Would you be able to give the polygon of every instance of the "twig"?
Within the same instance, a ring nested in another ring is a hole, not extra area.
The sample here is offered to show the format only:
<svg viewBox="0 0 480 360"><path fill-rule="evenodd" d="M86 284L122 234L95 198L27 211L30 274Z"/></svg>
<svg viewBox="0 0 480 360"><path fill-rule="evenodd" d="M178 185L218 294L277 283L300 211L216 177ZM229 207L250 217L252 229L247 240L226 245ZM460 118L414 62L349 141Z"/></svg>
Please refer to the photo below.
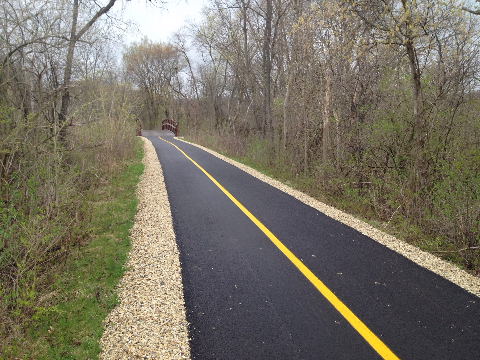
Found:
<svg viewBox="0 0 480 360"><path fill-rule="evenodd" d="M383 227L386 228L389 224L399 209L400 209L401 205L399 205L396 210L395 210L386 224L385 223Z"/></svg>
<svg viewBox="0 0 480 360"><path fill-rule="evenodd" d="M442 253L449 253L460 252L470 250L480 249L480 246L476 246L472 247L466 247L461 249L455 250L434 250L431 252Z"/></svg>

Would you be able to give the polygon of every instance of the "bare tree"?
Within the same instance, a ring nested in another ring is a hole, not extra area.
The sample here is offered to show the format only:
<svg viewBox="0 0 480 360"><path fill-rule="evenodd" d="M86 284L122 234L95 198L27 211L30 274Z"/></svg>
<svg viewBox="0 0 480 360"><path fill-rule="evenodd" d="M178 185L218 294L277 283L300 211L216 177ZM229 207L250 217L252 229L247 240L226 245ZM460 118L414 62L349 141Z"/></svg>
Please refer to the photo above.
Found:
<svg viewBox="0 0 480 360"><path fill-rule="evenodd" d="M145 108L147 112L145 121L151 126L160 122L163 111L164 116L169 118L174 110L173 102L175 95L186 96L181 93L177 79L177 75L184 68L185 64L182 60L184 56L179 49L172 45L158 43L154 43L144 40L143 42L131 45L124 55L124 61L127 77L131 81L142 91L145 102Z"/></svg>
<svg viewBox="0 0 480 360"><path fill-rule="evenodd" d="M63 78L63 89L61 99L60 111L58 116L61 129L60 134L61 139L65 142L68 109L70 104L70 88L71 84L72 70L75 48L77 43L84 35L95 23L100 17L107 13L115 4L116 0L110 0L106 5L102 7L78 30L79 10L80 4L80 0L74 0L73 2L71 26L67 52Z"/></svg>

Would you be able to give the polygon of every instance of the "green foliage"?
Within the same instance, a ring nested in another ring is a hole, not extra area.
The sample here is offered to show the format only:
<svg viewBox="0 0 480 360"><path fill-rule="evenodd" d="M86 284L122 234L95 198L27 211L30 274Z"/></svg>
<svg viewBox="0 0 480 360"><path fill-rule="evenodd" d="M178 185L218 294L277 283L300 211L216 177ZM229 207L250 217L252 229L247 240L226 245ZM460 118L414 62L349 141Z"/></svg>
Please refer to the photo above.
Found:
<svg viewBox="0 0 480 360"><path fill-rule="evenodd" d="M90 232L88 243L77 247L71 251L64 264L57 266L50 273L54 280L53 285L49 286L47 292L43 291L45 300L39 299L33 287L20 286L23 293L19 301L31 307L32 312L25 332L10 341L9 346L4 349L3 355L9 358L19 356L40 359L82 359L97 358L100 349L98 342L103 331L102 321L117 303L117 298L115 288L124 271L124 265L130 248L129 231L133 223L137 202L135 194L136 185L143 170L141 145L138 141L134 161L123 167L112 180L87 193L86 200L92 213L87 226Z"/></svg>
<svg viewBox="0 0 480 360"><path fill-rule="evenodd" d="M441 179L436 182L433 191L433 203L432 216L430 220L433 223L453 240L467 248L480 246L480 149L473 149L467 153L460 154L450 162L444 162L440 168ZM472 252L466 249L466 260L469 266L480 266L480 260L471 258Z"/></svg>
<svg viewBox="0 0 480 360"><path fill-rule="evenodd" d="M259 164L264 167L269 164L271 156L271 152L270 145L266 139L257 138L253 137L248 141L247 146L245 157L250 159L254 162Z"/></svg>
<svg viewBox="0 0 480 360"><path fill-rule="evenodd" d="M16 354L24 347L21 341L25 340L25 329L35 323L41 322L47 317L69 312L57 304L60 285L54 291L52 285L60 272L64 270L65 262L79 249L83 248L100 230L94 226L96 218L93 209L96 199L92 197L92 191L103 189L134 154L135 124L130 105L123 102L125 97L115 96L115 85L105 86L98 82L81 92L72 107L75 117L90 120L68 129L66 139L62 141L48 120L31 111L26 117L23 111L2 103L4 99L0 99L0 343L0 353ZM113 211L119 219L130 214L132 210L132 206L123 209L122 216ZM122 234L127 232L128 220L118 226ZM115 279L119 270L106 266ZM115 225L117 220L108 214L108 221ZM118 252L124 251L124 247L118 246ZM116 184L121 187L131 184ZM109 236L104 242L112 241ZM38 342L39 349L44 345Z"/></svg>

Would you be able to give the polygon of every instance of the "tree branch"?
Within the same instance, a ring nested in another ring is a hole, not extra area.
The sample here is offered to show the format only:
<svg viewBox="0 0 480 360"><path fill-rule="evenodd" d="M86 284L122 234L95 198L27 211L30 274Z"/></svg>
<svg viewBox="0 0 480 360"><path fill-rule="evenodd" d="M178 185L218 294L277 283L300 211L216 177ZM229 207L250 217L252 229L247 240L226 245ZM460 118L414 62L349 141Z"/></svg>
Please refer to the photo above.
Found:
<svg viewBox="0 0 480 360"><path fill-rule="evenodd" d="M480 9L476 10L471 9L464 7L462 7L462 11L463 10L475 15L480 15Z"/></svg>
<svg viewBox="0 0 480 360"><path fill-rule="evenodd" d="M76 40L79 40L92 25L96 22L98 18L105 14L112 8L116 1L117 0L110 0L108 4L100 9L90 20L87 24L85 24L81 30L76 34Z"/></svg>

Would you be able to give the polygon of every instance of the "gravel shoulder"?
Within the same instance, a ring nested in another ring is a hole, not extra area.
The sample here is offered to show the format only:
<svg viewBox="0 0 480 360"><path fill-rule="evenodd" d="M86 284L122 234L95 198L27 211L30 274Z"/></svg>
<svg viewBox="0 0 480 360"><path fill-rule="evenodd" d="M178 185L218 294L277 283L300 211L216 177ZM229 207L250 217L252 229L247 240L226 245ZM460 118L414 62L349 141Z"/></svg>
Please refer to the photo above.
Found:
<svg viewBox="0 0 480 360"><path fill-rule="evenodd" d="M480 278L474 276L464 271L456 266L405 242L376 228L365 222L358 219L351 215L317 200L274 179L250 167L229 158L210 149L183 139L177 138L177 140L193 145L236 167L264 182L290 195L300 201L323 213L331 218L340 222L356 230L423 267L437 274L459 286L480 298Z"/></svg>
<svg viewBox="0 0 480 360"><path fill-rule="evenodd" d="M119 304L109 315L104 323L105 331L101 340L102 351L99 359L190 359L190 353L188 339L188 324L186 320L180 261L173 228L170 207L161 166L154 148L150 141L142 137L145 153L143 161L145 170L138 185L137 194L139 200L135 222L131 230L132 246L124 275L119 285Z"/></svg>

